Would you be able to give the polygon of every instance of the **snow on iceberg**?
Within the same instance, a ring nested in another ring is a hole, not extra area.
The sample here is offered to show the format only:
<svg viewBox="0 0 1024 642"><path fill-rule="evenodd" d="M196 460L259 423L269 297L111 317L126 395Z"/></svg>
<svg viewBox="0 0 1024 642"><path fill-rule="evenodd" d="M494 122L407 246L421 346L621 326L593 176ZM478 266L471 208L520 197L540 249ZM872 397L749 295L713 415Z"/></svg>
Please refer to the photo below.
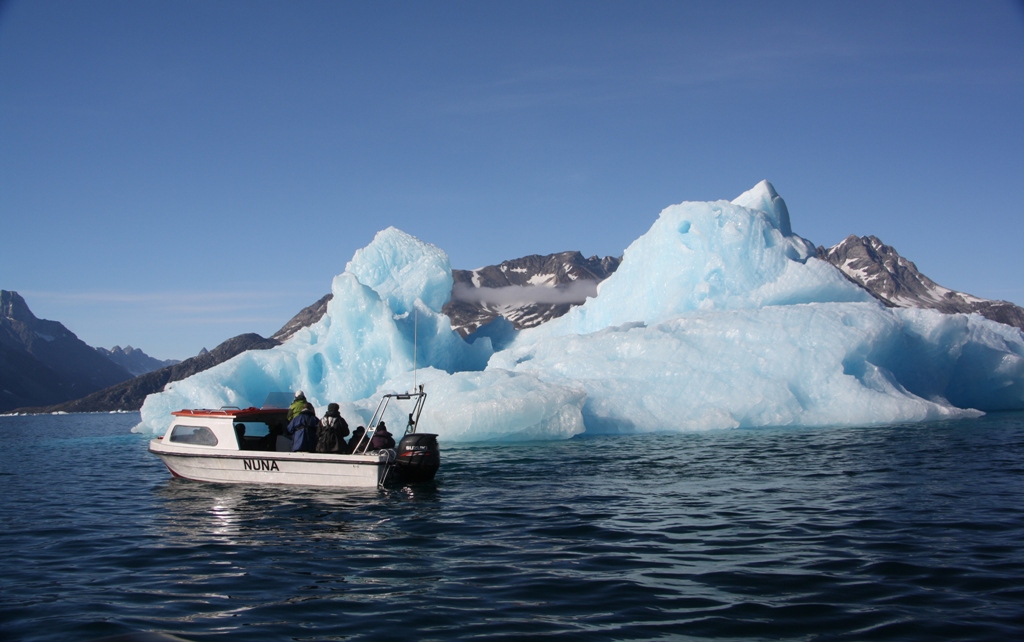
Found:
<svg viewBox="0 0 1024 642"><path fill-rule="evenodd" d="M380 232L370 245L358 251L333 284L334 297L323 320L273 350L246 353L146 398L139 430L162 431L176 408L258 405L269 391L302 389L321 412L329 401L339 401L353 424L368 419L382 392L411 389L417 379L430 394L420 426L448 441L563 439L585 432L619 433L785 425L802 426L880 424L976 415L983 410L1024 409L1024 336L1018 330L971 315L944 315L933 311L886 309L830 265L814 258L814 245L792 233L788 208L766 180L731 202L685 202L665 209L647 233L630 245L617 272L601 284L598 295L562 317L528 331L483 333L472 343L463 342L440 311L452 288L451 269L445 252L392 228Z"/></svg>

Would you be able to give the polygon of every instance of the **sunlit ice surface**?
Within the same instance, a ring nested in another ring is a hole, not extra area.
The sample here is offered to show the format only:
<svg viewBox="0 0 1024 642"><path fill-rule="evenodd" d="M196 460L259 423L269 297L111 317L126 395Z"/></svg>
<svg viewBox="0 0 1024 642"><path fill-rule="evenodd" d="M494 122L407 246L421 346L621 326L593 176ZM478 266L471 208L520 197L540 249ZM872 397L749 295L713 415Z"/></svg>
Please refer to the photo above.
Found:
<svg viewBox="0 0 1024 642"><path fill-rule="evenodd" d="M1019 330L972 315L884 307L830 265L814 258L814 244L794 234L785 202L766 180L732 201L686 202L665 208L649 230L626 249L619 269L599 286L597 295L561 318L519 333L508 327L463 341L440 310L452 292L451 268L446 252L392 227L382 231L332 281L333 298L323 319L272 350L247 352L146 398L137 431L161 433L177 409L259 406L270 391L301 390L319 410L336 401L352 426L369 421L380 395L424 385L429 397L419 426L448 442L564 439L586 432L674 432L736 427L871 425L976 416L985 411L1024 408L1024 337ZM395 414L388 423L404 426L403 416Z"/></svg>

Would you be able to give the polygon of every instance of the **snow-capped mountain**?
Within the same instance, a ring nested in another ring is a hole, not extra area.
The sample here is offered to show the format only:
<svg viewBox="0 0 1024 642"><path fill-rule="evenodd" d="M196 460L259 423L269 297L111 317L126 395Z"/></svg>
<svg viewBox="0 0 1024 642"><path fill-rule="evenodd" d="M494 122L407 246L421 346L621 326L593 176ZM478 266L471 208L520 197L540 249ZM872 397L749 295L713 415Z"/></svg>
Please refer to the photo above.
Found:
<svg viewBox="0 0 1024 642"><path fill-rule="evenodd" d="M852 234L842 242L830 248L818 247L818 257L834 265L852 281L865 289L887 306L908 308L912 307L933 309L946 313L977 313L989 319L1019 328L1024 329L1024 309L1006 301L987 300L940 286L919 271L914 263L903 257L893 248L874 236L861 237Z"/></svg>
<svg viewBox="0 0 1024 642"><path fill-rule="evenodd" d="M580 252L569 251L548 255L532 255L473 270L453 270L454 285L451 298L442 311L451 318L453 328L464 337L502 315L517 329L533 327L565 314L572 306L582 304L588 296L596 296L598 284L614 272L621 261L620 257L584 257Z"/></svg>
<svg viewBox="0 0 1024 642"><path fill-rule="evenodd" d="M452 270L454 283L451 298L442 310L452 319L452 327L464 337L502 315L518 329L532 327L563 315L574 305L582 304L587 297L596 295L598 284L613 273L621 261L620 257L585 257L577 250L547 255L532 255L473 270ZM284 342L300 329L313 324L322 318L332 297L330 293L300 311L270 338Z"/></svg>

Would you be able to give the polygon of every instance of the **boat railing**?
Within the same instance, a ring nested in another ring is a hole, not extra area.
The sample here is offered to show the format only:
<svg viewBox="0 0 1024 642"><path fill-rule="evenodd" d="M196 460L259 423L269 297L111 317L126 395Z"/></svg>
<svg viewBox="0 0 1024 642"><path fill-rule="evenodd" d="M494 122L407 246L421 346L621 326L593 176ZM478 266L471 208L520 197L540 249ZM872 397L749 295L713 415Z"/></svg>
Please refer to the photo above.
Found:
<svg viewBox="0 0 1024 642"><path fill-rule="evenodd" d="M390 393L383 396L370 422L361 442L353 449L353 454L366 454L376 428L383 420L385 411L392 399L403 400L415 400L412 412L408 413L408 419L403 436L415 433L425 400L426 394L423 390L423 385L419 385L418 391L402 393Z"/></svg>

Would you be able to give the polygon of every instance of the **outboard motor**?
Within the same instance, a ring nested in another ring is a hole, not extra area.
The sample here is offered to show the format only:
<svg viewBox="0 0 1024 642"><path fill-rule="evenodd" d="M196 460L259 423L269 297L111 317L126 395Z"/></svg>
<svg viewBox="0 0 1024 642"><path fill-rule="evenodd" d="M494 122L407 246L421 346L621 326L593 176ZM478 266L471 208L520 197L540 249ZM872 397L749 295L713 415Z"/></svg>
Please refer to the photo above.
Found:
<svg viewBox="0 0 1024 642"><path fill-rule="evenodd" d="M397 455L394 466L399 475L399 481L403 483L416 482L425 482L433 480L440 464L440 451L435 434L415 433L405 435L396 447Z"/></svg>

